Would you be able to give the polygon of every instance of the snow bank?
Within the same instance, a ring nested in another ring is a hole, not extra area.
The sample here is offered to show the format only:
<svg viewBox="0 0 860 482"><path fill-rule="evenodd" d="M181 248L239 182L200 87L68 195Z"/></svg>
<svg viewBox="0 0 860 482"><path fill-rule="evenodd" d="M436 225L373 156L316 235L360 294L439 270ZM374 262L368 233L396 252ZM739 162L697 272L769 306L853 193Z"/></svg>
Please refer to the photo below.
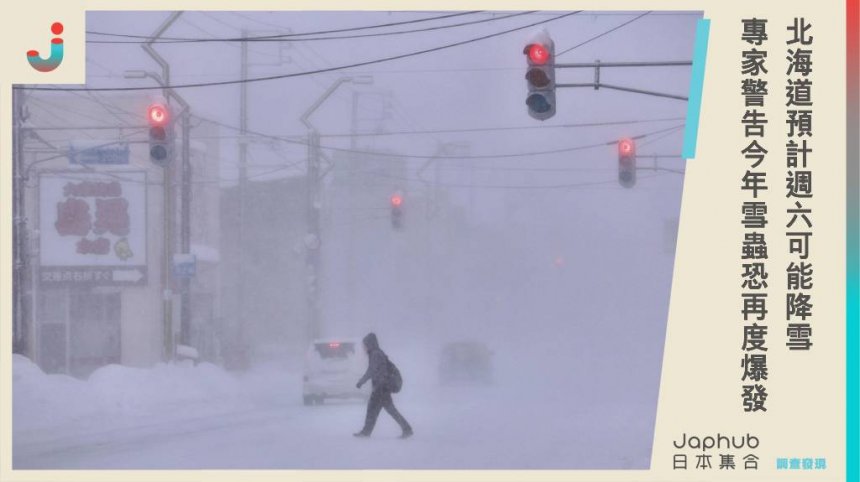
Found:
<svg viewBox="0 0 860 482"><path fill-rule="evenodd" d="M256 374L250 382L246 382L214 365L206 363L195 365L191 363L161 364L145 369L110 364L93 372L86 381L63 375L45 374L38 366L26 357L13 355L13 419L16 432L96 419L102 422L110 420L155 417L162 419L172 414L181 415L186 407L193 407L196 414L201 415L234 409L253 400L249 388L258 391L257 396L265 398L277 397L277 385L272 383L271 375ZM260 383L267 378L271 383Z"/></svg>
<svg viewBox="0 0 860 482"><path fill-rule="evenodd" d="M37 426L51 426L65 419L74 419L86 416L92 412L96 402L95 398L81 381L65 375L47 375L34 363L27 358L16 354L13 358L13 429Z"/></svg>
<svg viewBox="0 0 860 482"><path fill-rule="evenodd" d="M181 364L159 364L147 369L126 367L118 365L109 365L96 370L84 384L100 400L100 409L108 411L113 410L126 411L130 410L143 411L151 407L165 408L172 405L198 403L206 401L221 403L232 401L239 393L236 379L216 366L206 363L195 366L189 362Z"/></svg>

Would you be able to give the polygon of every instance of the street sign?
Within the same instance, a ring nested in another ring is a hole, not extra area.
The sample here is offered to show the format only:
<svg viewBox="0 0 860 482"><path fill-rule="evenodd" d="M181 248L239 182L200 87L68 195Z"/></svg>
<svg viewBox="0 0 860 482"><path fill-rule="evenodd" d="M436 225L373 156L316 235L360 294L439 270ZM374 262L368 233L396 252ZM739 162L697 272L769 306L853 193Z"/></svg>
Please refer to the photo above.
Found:
<svg viewBox="0 0 860 482"><path fill-rule="evenodd" d="M193 278L196 274L196 256L192 254L174 254L173 259L173 271L175 277L182 278Z"/></svg>
<svg viewBox="0 0 860 482"><path fill-rule="evenodd" d="M147 281L146 180L145 172L119 171L115 173L49 172L41 174L39 180L39 282L45 285L83 285L102 286L125 285L145 285Z"/></svg>
<svg viewBox="0 0 860 482"><path fill-rule="evenodd" d="M101 286L108 285L141 286L147 283L146 266L130 267L86 266L41 266L39 270L39 281L42 286Z"/></svg>
<svg viewBox="0 0 860 482"><path fill-rule="evenodd" d="M71 164L86 165L125 165L129 164L129 147L128 143L110 143L86 142L78 141L71 144L69 152L69 159Z"/></svg>

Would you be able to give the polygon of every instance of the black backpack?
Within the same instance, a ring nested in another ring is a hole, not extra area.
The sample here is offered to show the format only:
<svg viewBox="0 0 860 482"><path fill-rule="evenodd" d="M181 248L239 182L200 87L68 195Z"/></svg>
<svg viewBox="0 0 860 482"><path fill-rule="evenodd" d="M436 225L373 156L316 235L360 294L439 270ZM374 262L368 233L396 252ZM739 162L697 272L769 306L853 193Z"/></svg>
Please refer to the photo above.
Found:
<svg viewBox="0 0 860 482"><path fill-rule="evenodd" d="M389 359L387 359L388 371L387 378L388 378L387 382L388 387L392 393L397 393L401 390L403 381L401 374L399 370L393 362Z"/></svg>

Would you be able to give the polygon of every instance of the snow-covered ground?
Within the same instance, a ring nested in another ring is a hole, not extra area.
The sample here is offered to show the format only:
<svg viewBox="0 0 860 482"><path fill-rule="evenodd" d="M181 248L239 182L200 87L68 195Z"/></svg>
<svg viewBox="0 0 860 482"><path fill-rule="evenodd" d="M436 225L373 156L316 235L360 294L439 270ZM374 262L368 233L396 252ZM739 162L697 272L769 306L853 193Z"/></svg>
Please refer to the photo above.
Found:
<svg viewBox="0 0 860 482"><path fill-rule="evenodd" d="M399 428L384 411L371 439L357 439L350 435L362 426L365 408L361 402L333 402L311 407L302 406L300 373L291 373L279 364L262 365L239 377L212 365L159 365L148 370L108 365L83 381L60 375L45 375L28 358L14 357L13 460L15 469L99 468L130 469L185 468L189 469L388 468L418 469L473 468L499 469L648 468L653 424L653 408L619 400L598 402L583 389L580 396L535 382L501 383L491 386L448 386L407 384L394 401L415 428L416 436L407 440L398 440Z"/></svg>

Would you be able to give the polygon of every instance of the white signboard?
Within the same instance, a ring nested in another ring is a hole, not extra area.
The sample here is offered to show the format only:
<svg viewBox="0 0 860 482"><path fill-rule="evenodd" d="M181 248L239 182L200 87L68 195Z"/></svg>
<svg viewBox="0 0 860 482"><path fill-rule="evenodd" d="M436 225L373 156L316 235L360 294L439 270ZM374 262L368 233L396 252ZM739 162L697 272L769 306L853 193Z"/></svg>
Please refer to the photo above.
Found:
<svg viewBox="0 0 860 482"><path fill-rule="evenodd" d="M40 196L40 281L45 284L145 284L146 278L146 174L142 172L90 173L72 172L42 173L39 186Z"/></svg>

